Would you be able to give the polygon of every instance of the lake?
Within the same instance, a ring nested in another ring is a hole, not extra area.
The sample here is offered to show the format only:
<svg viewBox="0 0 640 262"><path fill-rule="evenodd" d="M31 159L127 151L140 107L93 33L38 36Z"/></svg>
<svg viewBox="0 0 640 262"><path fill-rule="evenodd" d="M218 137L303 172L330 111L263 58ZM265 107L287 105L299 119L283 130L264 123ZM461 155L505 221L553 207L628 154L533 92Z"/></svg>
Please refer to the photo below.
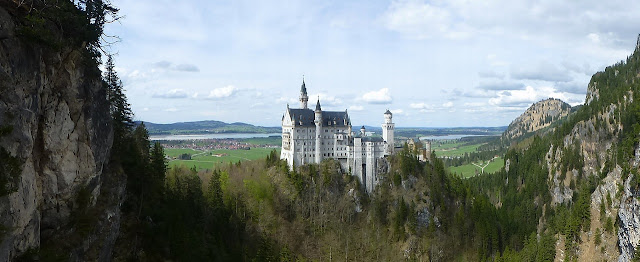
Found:
<svg viewBox="0 0 640 262"><path fill-rule="evenodd" d="M487 135L479 135L461 134L454 134L456 135L452 135L432 136L425 136L418 138L421 140L448 140L459 139L465 137L484 136L489 136Z"/></svg>
<svg viewBox="0 0 640 262"><path fill-rule="evenodd" d="M158 140L192 140L215 139L232 139L255 138L261 138L265 137L276 136L280 137L282 133L269 133L265 134L259 133L216 133L214 134L205 134L183 135L151 135L149 139L153 141Z"/></svg>

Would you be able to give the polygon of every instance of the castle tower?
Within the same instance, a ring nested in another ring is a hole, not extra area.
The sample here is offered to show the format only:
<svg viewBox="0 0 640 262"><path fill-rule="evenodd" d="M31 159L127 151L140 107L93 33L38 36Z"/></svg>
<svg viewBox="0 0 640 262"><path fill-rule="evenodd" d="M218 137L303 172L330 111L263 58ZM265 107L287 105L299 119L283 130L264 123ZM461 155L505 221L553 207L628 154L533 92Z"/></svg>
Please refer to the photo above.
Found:
<svg viewBox="0 0 640 262"><path fill-rule="evenodd" d="M303 78L303 82L301 87L300 96L299 100L301 104L300 103L300 108L303 109L308 109L308 108L307 104L308 100L307 92L305 84L304 77Z"/></svg>
<svg viewBox="0 0 640 262"><path fill-rule="evenodd" d="M315 157L315 161L318 165L322 160L322 155L321 144L322 140L321 135L322 135L321 131L322 127L322 112L319 100L319 98L318 98L315 110L315 118L314 122L316 126Z"/></svg>
<svg viewBox="0 0 640 262"><path fill-rule="evenodd" d="M361 136L364 137L366 136L366 130L364 125L363 125L360 130Z"/></svg>
<svg viewBox="0 0 640 262"><path fill-rule="evenodd" d="M395 125L392 121L392 114L387 108L387 110L384 114L385 121L382 125L382 134L383 140L387 143L387 147L385 149L385 155L389 155L393 154L394 148L394 129Z"/></svg>

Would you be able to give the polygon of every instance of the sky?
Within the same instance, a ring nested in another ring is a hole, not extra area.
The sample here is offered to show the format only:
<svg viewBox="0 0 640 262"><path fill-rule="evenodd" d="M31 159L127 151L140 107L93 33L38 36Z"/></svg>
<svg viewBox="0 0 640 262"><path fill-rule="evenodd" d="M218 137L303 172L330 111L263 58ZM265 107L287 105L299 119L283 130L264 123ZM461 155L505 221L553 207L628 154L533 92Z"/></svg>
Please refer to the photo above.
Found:
<svg viewBox="0 0 640 262"><path fill-rule="evenodd" d="M505 126L535 102L552 97L576 106L583 103L591 75L629 56L635 47L640 28L640 1L598 0L569 1L547 0L534 1L412 0L375 1L315 0L307 1L191 0L187 1L147 0L110 0L120 10L121 20L107 25L106 34L121 39L107 48L114 56L117 71L122 80L136 120L159 123L211 120L247 123L264 126L279 126L287 106L298 108L301 82L305 80L311 109L319 98L323 110L340 111L348 110L353 125L379 126L383 121L383 113L389 108L397 127L456 127Z"/></svg>

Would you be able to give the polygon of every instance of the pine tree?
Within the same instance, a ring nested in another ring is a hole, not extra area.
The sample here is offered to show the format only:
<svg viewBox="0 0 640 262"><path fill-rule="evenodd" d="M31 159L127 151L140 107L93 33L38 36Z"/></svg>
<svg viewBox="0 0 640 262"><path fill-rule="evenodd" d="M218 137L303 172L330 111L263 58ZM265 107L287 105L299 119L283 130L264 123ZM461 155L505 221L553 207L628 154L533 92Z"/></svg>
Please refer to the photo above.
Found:
<svg viewBox="0 0 640 262"><path fill-rule="evenodd" d="M153 146L151 153L150 172L150 191L151 197L153 201L159 201L162 196L162 193L164 184L165 174L167 170L167 163L165 157L164 150L160 143L156 142Z"/></svg>
<svg viewBox="0 0 640 262"><path fill-rule="evenodd" d="M114 131L114 152L119 152L123 149L124 139L131 131L133 125L132 116L133 114L130 108L130 106L123 91L123 85L116 72L112 55L107 55L107 61L105 65L105 71L103 77L104 84L106 85L107 91L107 96L110 106L110 113L112 118Z"/></svg>

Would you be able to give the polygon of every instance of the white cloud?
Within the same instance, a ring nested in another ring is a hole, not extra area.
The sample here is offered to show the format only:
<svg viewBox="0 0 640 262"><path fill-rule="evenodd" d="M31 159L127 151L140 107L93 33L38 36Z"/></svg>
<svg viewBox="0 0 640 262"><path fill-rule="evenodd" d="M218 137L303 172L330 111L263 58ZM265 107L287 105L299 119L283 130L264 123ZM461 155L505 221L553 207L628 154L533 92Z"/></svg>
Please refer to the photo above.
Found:
<svg viewBox="0 0 640 262"><path fill-rule="evenodd" d="M444 108L449 108L453 107L454 103L453 105L453 102L450 101L445 103L442 105Z"/></svg>
<svg viewBox="0 0 640 262"><path fill-rule="evenodd" d="M390 112L394 115L403 115L405 114L403 110L401 109L391 109Z"/></svg>
<svg viewBox="0 0 640 262"><path fill-rule="evenodd" d="M234 85L229 85L224 87L211 90L209 94L206 98L209 99L220 99L229 97L233 95L237 89Z"/></svg>
<svg viewBox="0 0 640 262"><path fill-rule="evenodd" d="M390 92L388 88L382 88L382 89L375 91L371 91L364 94L361 98L364 101L371 104L390 104L393 100L390 94Z"/></svg>
<svg viewBox="0 0 640 262"><path fill-rule="evenodd" d="M568 70L559 68L559 67L547 61L543 61L538 63L534 66L522 64L517 67L512 68L511 73L511 77L515 79L521 80L525 79L532 80L537 80L553 82L568 82L573 79L570 74Z"/></svg>
<svg viewBox="0 0 640 262"><path fill-rule="evenodd" d="M587 35L587 36L592 42L597 44L600 43L600 39L599 35L594 33L591 33Z"/></svg>
<svg viewBox="0 0 640 262"><path fill-rule="evenodd" d="M479 72L478 71L478 76L482 77L483 78L490 78L503 79L505 76L505 74L500 72L494 71L484 70Z"/></svg>
<svg viewBox="0 0 640 262"><path fill-rule="evenodd" d="M148 77L148 74L140 71L141 70L135 70L130 73L124 75L129 78L133 80L142 79L144 79Z"/></svg>
<svg viewBox="0 0 640 262"><path fill-rule="evenodd" d="M299 100L295 98L287 97L281 97L276 100L277 105L278 104L281 104L286 103L293 107L297 107L299 104Z"/></svg>
<svg viewBox="0 0 640 262"><path fill-rule="evenodd" d="M525 88L525 85L521 83L508 81L492 81L488 82L482 82L476 87L482 90L492 91L513 90L521 90Z"/></svg>
<svg viewBox="0 0 640 262"><path fill-rule="evenodd" d="M435 112L435 107L432 105L431 105L424 103L412 103L408 106L413 109L417 109L421 112Z"/></svg>
<svg viewBox="0 0 640 262"><path fill-rule="evenodd" d="M418 109L432 108L433 107L429 105L424 103L411 103L410 106L411 108Z"/></svg>
<svg viewBox="0 0 640 262"><path fill-rule="evenodd" d="M364 107L363 106L353 105L349 107L348 110L349 111L363 111L364 109Z"/></svg>
<svg viewBox="0 0 640 262"><path fill-rule="evenodd" d="M192 72L198 72L200 71L198 67L194 65L190 64L178 64L180 65L176 65L173 69L177 71Z"/></svg>
<svg viewBox="0 0 640 262"><path fill-rule="evenodd" d="M314 94L308 95L309 99L308 103L309 107L314 106L319 98L320 102L320 103L323 108L323 111L326 106L330 107L337 106L342 104L342 100L332 95L327 94L323 93L318 93Z"/></svg>
<svg viewBox="0 0 640 262"><path fill-rule="evenodd" d="M459 30L458 27L467 27L464 25L458 25L454 24L455 20L449 9L420 1L411 0L409 1L393 1L384 15L383 20L388 29L402 33L409 37L421 39L442 36L449 38L465 38L470 35L470 31L464 30Z"/></svg>
<svg viewBox="0 0 640 262"><path fill-rule="evenodd" d="M174 107L172 107L170 108L165 109L162 111L169 112L177 112L180 110Z"/></svg>
<svg viewBox="0 0 640 262"><path fill-rule="evenodd" d="M175 65L171 62L165 60L161 60L163 61L156 62L152 64L154 68L161 69L176 71L191 72L199 72L199 68L195 65L191 64L181 64ZM152 73L154 70L156 69L152 69Z"/></svg>
<svg viewBox="0 0 640 262"><path fill-rule="evenodd" d="M499 92L497 97L489 99L489 104L500 107L517 107L526 108L532 104L538 101L549 98L557 98L566 101L568 97L563 93L557 92L555 88L551 87L541 87L535 88L528 86L523 90L515 90L505 91Z"/></svg>
<svg viewBox="0 0 640 262"><path fill-rule="evenodd" d="M177 98L185 98L188 96L187 92L182 89L171 89L171 90L164 92L160 92L156 93L151 97L158 98L166 98L170 99Z"/></svg>

